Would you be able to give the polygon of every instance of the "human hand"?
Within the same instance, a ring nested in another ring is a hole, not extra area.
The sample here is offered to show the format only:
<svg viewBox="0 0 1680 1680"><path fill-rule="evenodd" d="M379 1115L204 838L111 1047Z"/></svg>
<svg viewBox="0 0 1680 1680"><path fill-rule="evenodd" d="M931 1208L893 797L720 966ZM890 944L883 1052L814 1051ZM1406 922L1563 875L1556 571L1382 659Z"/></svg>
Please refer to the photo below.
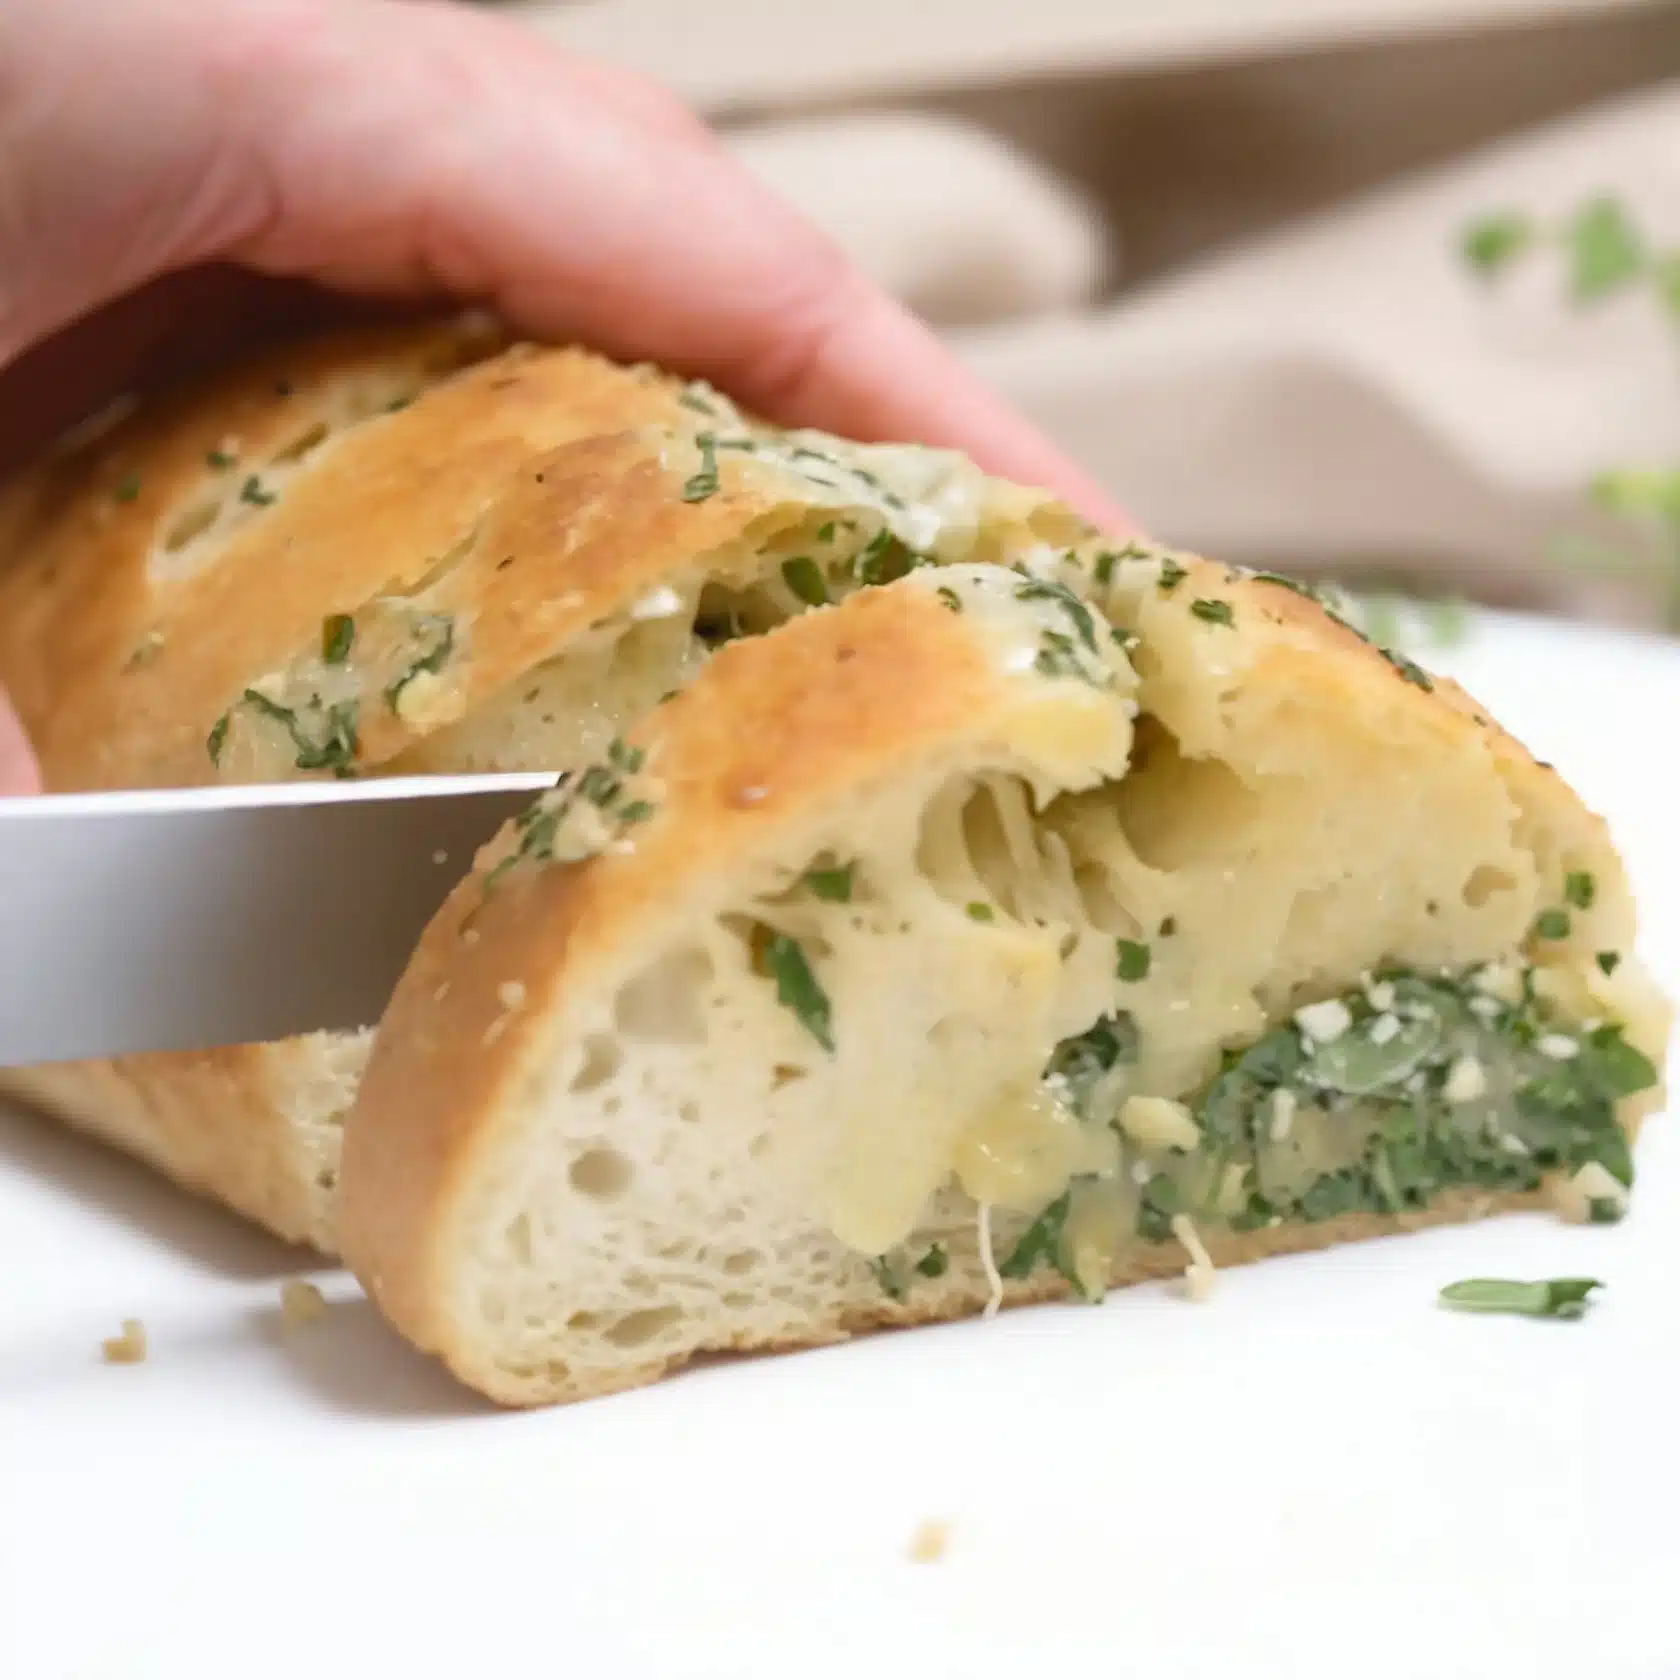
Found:
<svg viewBox="0 0 1680 1680"><path fill-rule="evenodd" d="M620 357L652 360L709 380L772 418L872 440L907 439L960 448L997 473L1060 491L1103 525L1125 528L1125 516L1048 442L965 370L924 327L849 266L834 245L747 175L675 99L631 74L571 58L503 19L429 0L152 0L140 7L100 0L0 1L0 472L117 392L225 355L246 339L321 313L326 296L415 303L444 296L487 302L535 337L578 340ZM22 758L0 732L0 791L19 788Z"/></svg>

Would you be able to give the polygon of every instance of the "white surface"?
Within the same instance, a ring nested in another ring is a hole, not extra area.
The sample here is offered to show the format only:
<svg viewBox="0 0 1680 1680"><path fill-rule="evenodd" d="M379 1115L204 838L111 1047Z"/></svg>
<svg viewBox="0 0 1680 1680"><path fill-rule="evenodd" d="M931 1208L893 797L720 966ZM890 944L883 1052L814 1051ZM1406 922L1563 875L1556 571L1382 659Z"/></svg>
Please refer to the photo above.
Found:
<svg viewBox="0 0 1680 1680"><path fill-rule="evenodd" d="M1680 1672L1680 1452L1680 1140L1660 1121L1648 1136L1632 1218L1614 1230L1523 1217L1227 1272L1206 1307L1152 1285L1093 1308L1055 1307L794 1357L713 1366L643 1393L544 1414L492 1414L389 1336L342 1278L326 1320L287 1336L279 1327L278 1285L301 1261L125 1164L24 1118L0 1117L0 1674L17 1680L563 1674L621 1677L1021 1676L1024 1663L1079 1654L1104 1675L1324 1680L1670 1680ZM1450 664L1615 820L1646 905L1648 940L1668 984L1680 983L1680 879L1672 868L1673 719L1680 714L1680 648L1597 633L1487 622ZM1441 1283L1487 1274L1602 1276L1609 1286L1583 1323L1452 1316L1432 1304ZM141 1368L104 1367L97 1346L129 1315L147 1323L153 1355ZM926 1518L951 1524L949 1555L933 1566L907 1560L909 1538Z"/></svg>

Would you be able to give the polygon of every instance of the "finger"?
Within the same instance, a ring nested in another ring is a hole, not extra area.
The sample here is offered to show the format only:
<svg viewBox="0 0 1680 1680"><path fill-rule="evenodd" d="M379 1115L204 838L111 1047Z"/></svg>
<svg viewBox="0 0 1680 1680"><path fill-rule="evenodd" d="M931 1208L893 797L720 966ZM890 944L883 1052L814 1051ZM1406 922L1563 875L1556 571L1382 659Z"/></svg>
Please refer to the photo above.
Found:
<svg viewBox="0 0 1680 1680"><path fill-rule="evenodd" d="M1104 524L1123 524L1119 510L1044 438L966 373L932 336L853 272L830 243L753 179L678 105L639 79L568 58L523 29L458 7L390 0L150 0L146 8L61 0L44 10L0 7L0 59L22 66L21 99L0 102L0 153L12 160L0 206L0 358L167 271L228 257L276 274L364 292L488 298L526 330L703 375L771 416L865 438L913 439L964 449L994 471L1062 491Z"/></svg>
<svg viewBox="0 0 1680 1680"><path fill-rule="evenodd" d="M39 774L34 756L23 729L5 696L4 690L0 688L0 796L29 795L40 791Z"/></svg>
<svg viewBox="0 0 1680 1680"><path fill-rule="evenodd" d="M491 299L522 328L707 377L770 417L866 439L919 441L966 450L991 470L1061 492L1104 525L1126 529L1128 517L1054 445L967 371L930 331L859 275L828 240L750 176L674 101L638 79L572 60L495 18L413 3L397 7L347 8L343 33L269 42L259 86L237 102L266 136L274 216L241 252L265 268L314 274L350 288L428 287ZM309 112L309 122L286 125L284 111ZM380 63L376 84L359 67Z"/></svg>

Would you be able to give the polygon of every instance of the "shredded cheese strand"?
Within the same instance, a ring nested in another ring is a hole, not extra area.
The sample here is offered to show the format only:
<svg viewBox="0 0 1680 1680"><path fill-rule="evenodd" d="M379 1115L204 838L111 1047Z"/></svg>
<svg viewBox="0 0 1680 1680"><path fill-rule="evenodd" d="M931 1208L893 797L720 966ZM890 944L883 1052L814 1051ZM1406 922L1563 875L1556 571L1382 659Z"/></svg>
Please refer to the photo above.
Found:
<svg viewBox="0 0 1680 1680"><path fill-rule="evenodd" d="M995 1261L990 1223L991 1206L988 1202L977 1203L977 1218L979 1255L989 1288L989 1297L983 1312L984 1318L994 1316L1003 1301L1003 1282Z"/></svg>

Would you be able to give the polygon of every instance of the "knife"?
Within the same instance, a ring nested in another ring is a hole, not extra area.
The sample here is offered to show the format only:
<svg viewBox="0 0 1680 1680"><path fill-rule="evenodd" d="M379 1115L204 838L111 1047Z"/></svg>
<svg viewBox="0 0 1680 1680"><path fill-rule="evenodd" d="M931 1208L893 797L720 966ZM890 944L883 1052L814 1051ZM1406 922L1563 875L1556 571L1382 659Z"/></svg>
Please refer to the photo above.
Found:
<svg viewBox="0 0 1680 1680"><path fill-rule="evenodd" d="M377 1022L425 925L500 826L560 779L553 772L0 798L0 1067L151 1051L200 1049Z"/></svg>

